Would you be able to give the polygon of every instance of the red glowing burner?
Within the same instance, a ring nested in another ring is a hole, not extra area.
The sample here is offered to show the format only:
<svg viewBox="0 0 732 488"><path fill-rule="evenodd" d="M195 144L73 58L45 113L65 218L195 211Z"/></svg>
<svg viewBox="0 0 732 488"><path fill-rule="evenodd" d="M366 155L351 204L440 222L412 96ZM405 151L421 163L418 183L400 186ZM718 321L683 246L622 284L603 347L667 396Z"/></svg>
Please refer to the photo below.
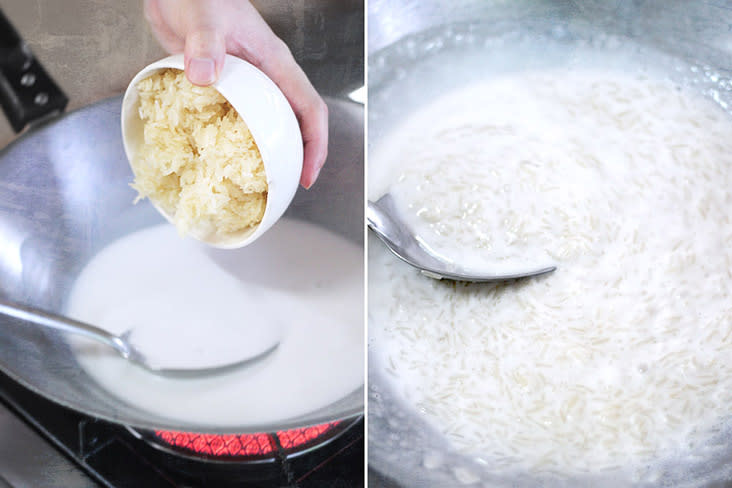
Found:
<svg viewBox="0 0 732 488"><path fill-rule="evenodd" d="M156 431L155 434L163 441L172 446L198 454L217 457L252 456L263 456L272 453L275 447L269 434L233 435L218 435L163 431Z"/></svg>
<svg viewBox="0 0 732 488"><path fill-rule="evenodd" d="M323 424L306 428L281 431L276 432L281 447L286 450L295 450L302 446L308 445L312 441L328 433L331 429L340 424L340 421L327 424Z"/></svg>
<svg viewBox="0 0 732 488"><path fill-rule="evenodd" d="M292 455L316 446L333 438L350 426L350 422L337 421L310 427L280 431L273 433L239 434L220 435L166 431L155 431L154 435L157 440L183 454L213 457L221 459L249 460L259 460L275 457L279 451L286 455Z"/></svg>

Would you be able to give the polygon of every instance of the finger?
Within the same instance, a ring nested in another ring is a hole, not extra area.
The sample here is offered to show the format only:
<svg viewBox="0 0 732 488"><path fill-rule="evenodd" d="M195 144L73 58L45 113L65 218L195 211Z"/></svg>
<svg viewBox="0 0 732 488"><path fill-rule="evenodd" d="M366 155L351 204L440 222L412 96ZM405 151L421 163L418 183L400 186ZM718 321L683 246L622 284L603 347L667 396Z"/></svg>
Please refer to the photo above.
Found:
<svg viewBox="0 0 732 488"><path fill-rule="evenodd" d="M163 48L170 53L178 53L183 51L184 47L184 43L183 38L174 33L174 32L165 20L159 0L145 0L144 5L144 13L154 35Z"/></svg>
<svg viewBox="0 0 732 488"><path fill-rule="evenodd" d="M300 115L300 121L304 144L304 154L303 169L300 182L304 188L309 189L316 181L327 157L328 143L328 109L324 102L318 97L319 102L315 102L307 112Z"/></svg>
<svg viewBox="0 0 732 488"><path fill-rule="evenodd" d="M327 107L307 78L287 47L271 30L253 7L248 16L249 22L242 34L232 37L228 52L246 59L256 66L275 82L288 100L299 121L303 138L304 148L303 170L301 176L301 184L306 188L310 188L317 178L327 156L328 138L328 116Z"/></svg>
<svg viewBox="0 0 732 488"><path fill-rule="evenodd" d="M196 26L186 34L184 55L186 74L191 83L204 86L214 83L222 70L226 51L225 41L223 35L213 28L206 26Z"/></svg>
<svg viewBox="0 0 732 488"><path fill-rule="evenodd" d="M310 188L316 180L327 158L328 140L328 112L327 107L292 56L289 50L284 46L284 50L274 51L264 58L261 69L277 83L283 93L288 100L300 123L304 146L304 156L301 183L303 187Z"/></svg>
<svg viewBox="0 0 732 488"><path fill-rule="evenodd" d="M184 27L185 37L184 60L186 75L193 84L206 86L214 83L222 70L226 52L224 23L227 19L221 15L223 10L221 2L192 0L186 3L184 14Z"/></svg>

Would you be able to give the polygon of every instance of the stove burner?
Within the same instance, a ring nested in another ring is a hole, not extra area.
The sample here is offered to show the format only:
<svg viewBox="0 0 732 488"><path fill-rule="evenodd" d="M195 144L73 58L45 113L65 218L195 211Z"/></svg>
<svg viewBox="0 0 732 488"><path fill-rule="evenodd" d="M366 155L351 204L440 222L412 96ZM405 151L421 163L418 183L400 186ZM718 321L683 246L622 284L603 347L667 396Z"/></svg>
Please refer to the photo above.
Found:
<svg viewBox="0 0 732 488"><path fill-rule="evenodd" d="M17 415L25 422L17 424L39 434L48 441L47 449L58 449L76 465L63 467L64 472L76 476L85 474L101 486L110 487L134 486L139 488L212 486L230 488L245 486L258 487L319 488L324 486L358 488L364 487L364 422L362 417L300 429L250 435L213 436L172 432L158 434L169 437L172 442L165 442L155 431L140 431L88 416L61 406L25 388L0 371L0 411L8 415ZM44 472L49 466L42 465L48 457L44 451L33 450L26 462ZM206 447L212 454L206 454L176 446L176 442L186 446ZM258 450L263 454L254 457L247 454Z"/></svg>
<svg viewBox="0 0 732 488"><path fill-rule="evenodd" d="M337 421L309 427L267 433L245 434L230 434L224 435L155 430L152 434L138 433L141 437L160 449L169 450L179 455L224 461L235 461L239 463L269 461L284 456L290 458L318 447L334 439L350 427L355 422L349 421Z"/></svg>
<svg viewBox="0 0 732 488"><path fill-rule="evenodd" d="M268 455L274 451L275 447L270 434L230 435L218 435L165 431L156 431L155 435L172 446L194 453L217 457L259 457Z"/></svg>
<svg viewBox="0 0 732 488"><path fill-rule="evenodd" d="M332 429L338 426L342 422L331 422L333 423L323 424L305 428L295 429L280 431L276 433L281 448L289 454L300 451L301 449L321 444L322 440L318 440L327 434Z"/></svg>

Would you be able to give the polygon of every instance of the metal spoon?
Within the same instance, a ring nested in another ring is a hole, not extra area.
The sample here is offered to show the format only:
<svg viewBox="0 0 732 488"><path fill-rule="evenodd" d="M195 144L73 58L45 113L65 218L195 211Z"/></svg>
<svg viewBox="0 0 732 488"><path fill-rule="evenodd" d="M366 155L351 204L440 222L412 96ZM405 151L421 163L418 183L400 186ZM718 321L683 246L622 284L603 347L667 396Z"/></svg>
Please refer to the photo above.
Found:
<svg viewBox="0 0 732 488"><path fill-rule="evenodd" d="M387 193L375 202L369 201L366 214L369 227L398 258L420 270L422 274L435 279L448 279L457 281L482 282L507 281L541 275L554 271L556 267L552 266L516 273L487 275L479 274L448 262L433 253L411 233L407 227L398 217L392 196Z"/></svg>
<svg viewBox="0 0 732 488"><path fill-rule="evenodd" d="M133 331L129 330L118 336L100 328L83 322L28 306L0 299L0 314L36 324L89 338L113 348L117 353L125 359L136 364L157 375L185 377L192 376L200 376L223 372L232 369L242 367L261 360L273 352L278 347L279 341L259 354L237 360L214 364L210 363L203 367L187 368L165 368L154 365L143 352L130 343L129 338Z"/></svg>

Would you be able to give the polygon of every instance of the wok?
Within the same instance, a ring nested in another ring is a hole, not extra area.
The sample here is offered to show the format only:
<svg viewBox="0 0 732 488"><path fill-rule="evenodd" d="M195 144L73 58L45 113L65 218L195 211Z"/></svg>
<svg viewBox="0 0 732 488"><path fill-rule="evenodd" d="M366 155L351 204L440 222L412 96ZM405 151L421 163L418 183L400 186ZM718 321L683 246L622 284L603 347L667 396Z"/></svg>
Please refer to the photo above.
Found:
<svg viewBox="0 0 732 488"><path fill-rule="evenodd" d="M445 46L448 52L460 55L459 41L449 47L459 34L465 39L471 36L479 42L491 39L552 39L557 42L581 39L590 42L608 34L629 38L634 42L688 61L699 67L699 74L687 74L703 78L706 73L720 73L727 79L732 65L732 6L727 2L704 2L647 0L510 1L463 0L452 2L421 0L371 0L368 4L369 121L368 146L369 152L380 139L426 101L440 94L439 88L424 88L418 75L408 82L411 63ZM455 452L442 436L401 400L394 385L376 364L376 353L372 348L369 352L368 420L369 464L373 485L435 487L464 485L480 486L617 486L632 483L609 475L583 478L536 478L526 474L508 478L494 474L488 461ZM717 440L724 448L715 458L703 457L684 465L669 463L663 465L656 481L638 482L645 486L662 483L666 486L695 486L706 483L716 486L729 479L732 468L732 437L728 431ZM512 59L518 67L536 67L548 62L534 53L532 60ZM712 88L707 94L729 105L732 100L729 90ZM485 52L494 54L490 47L501 44L486 42ZM467 80L456 79L452 81L456 87ZM370 237L369 245L381 245Z"/></svg>
<svg viewBox="0 0 732 488"><path fill-rule="evenodd" d="M119 125L121 98L115 97L66 115L22 137L0 153L0 291L6 298L56 312L62 312L67 295L79 271L92 256L108 243L138 229L164 222L149 203L132 204L135 194L128 184L133 178L122 147ZM97 385L76 362L63 335L2 317L0 324L0 369L23 385L59 403L90 415L133 427L218 433L233 432L266 432L332 421L361 415L363 408L363 394L360 388L333 404L308 414L273 425L250 425L243 418L241 424L224 426L184 423L145 412L118 399ZM355 103L331 98L327 100L330 110L330 156L318 182L310 191L299 191L285 216L315 223L362 245L363 231L363 107Z"/></svg>
<svg viewBox="0 0 732 488"><path fill-rule="evenodd" d="M132 205L135 194L128 185L133 178L122 147L120 124L121 97L114 97L66 114L29 131L0 152L0 293L7 299L61 313L75 277L94 254L110 242L143 227L164 222L148 202ZM277 31L281 31L318 90L325 94L330 111L329 158L316 185L309 191L299 189L285 216L312 222L363 246L363 107L346 99L345 95L362 83L363 50L362 31L348 27L362 16L362 5L357 1L323 3L298 10L276 2L268 3L266 16ZM251 424L244 419L236 425L188 423L143 411L102 389L78 366L62 334L0 317L0 370L26 387L62 405L99 418L143 430L171 430L218 433L269 432L356 417L363 413L363 388L359 388L339 400L315 411L271 425ZM67 99L57 86L28 51L1 11L0 65L6 74L29 68L38 74L34 87L45 90L49 96L41 111L34 109L34 96L24 95L21 77L8 77L10 84L0 84L0 100L15 130L51 113L64 109ZM88 56L84 62L90 70L105 69L105 58ZM292 23L299 17L319 19L323 22L294 28ZM248 394L232 390L232 395Z"/></svg>
<svg viewBox="0 0 732 488"><path fill-rule="evenodd" d="M0 153L0 291L5 298L61 313L70 288L84 264L106 244L138 229L164 222L149 203L132 204L135 194L128 184L133 178L122 147L119 125L121 98L115 97L66 115L22 137ZM76 362L63 335L3 317L0 321L0 369L23 385L63 405L96 417L138 428L179 430L216 433L237 432L266 432L332 421L361 415L363 408L363 395L361 387L338 401L314 412L273 425L250 425L244 419L237 425L188 424L148 413L118 399L97 385ZM330 110L330 156L317 184L309 191L299 190L286 216L311 222L333 231L360 245L363 239L363 107L355 103L331 98L327 100Z"/></svg>

